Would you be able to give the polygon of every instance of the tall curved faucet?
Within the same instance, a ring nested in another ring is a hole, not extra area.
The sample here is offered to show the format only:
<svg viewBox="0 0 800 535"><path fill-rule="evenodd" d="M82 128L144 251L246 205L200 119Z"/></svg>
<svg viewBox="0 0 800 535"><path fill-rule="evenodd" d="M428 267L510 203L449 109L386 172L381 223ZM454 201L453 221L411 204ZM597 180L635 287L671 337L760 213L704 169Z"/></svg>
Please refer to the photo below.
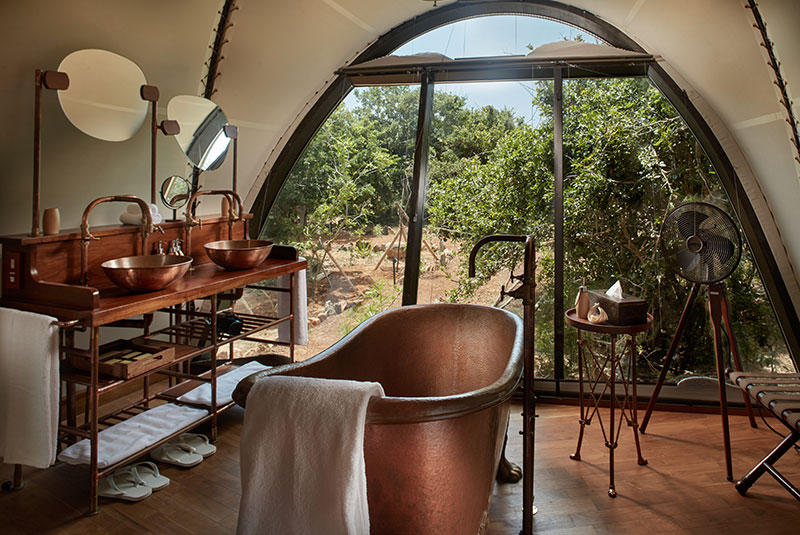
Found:
<svg viewBox="0 0 800 535"><path fill-rule="evenodd" d="M535 423L534 372L535 286L535 243L533 235L490 235L479 240L472 248L468 265L470 278L475 276L475 259L480 248L488 242L525 242L523 275L511 277L521 282L520 287L507 292L502 287L501 294L523 299L523 350L524 366L523 391L523 532L531 533L530 524L534 508L534 466Z"/></svg>
<svg viewBox="0 0 800 535"><path fill-rule="evenodd" d="M244 216L242 199L234 190L198 190L190 197L186 206L184 228L184 236L185 254L191 256L191 227L198 226L202 227L202 221L191 214L195 203L198 197L208 195L221 195L228 199L229 209L229 214L221 214L228 218L228 239L232 239L233 224L237 221L245 221L245 236L247 233L247 220ZM234 200L238 211L238 216L233 218Z"/></svg>
<svg viewBox="0 0 800 535"><path fill-rule="evenodd" d="M89 204L84 211L81 222L81 285L88 286L88 248L91 240L100 240L91 234L89 228L88 219L91 212L97 205L107 202L119 202L134 203L139 205L142 213L141 248L141 254L144 255L148 254L147 243L148 238L153 231L152 217L148 203L144 200L138 197L131 195L122 195L118 196L109 196L96 199Z"/></svg>

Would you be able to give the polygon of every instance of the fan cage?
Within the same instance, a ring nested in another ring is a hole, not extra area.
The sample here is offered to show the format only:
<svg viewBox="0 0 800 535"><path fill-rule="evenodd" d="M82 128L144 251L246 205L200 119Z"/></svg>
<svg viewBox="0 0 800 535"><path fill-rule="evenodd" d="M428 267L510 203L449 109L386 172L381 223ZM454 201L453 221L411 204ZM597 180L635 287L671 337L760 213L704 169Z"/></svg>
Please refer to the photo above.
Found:
<svg viewBox="0 0 800 535"><path fill-rule="evenodd" d="M662 253L669 268L678 275L691 282L708 284L721 281L731 275L740 262L742 249L741 235L733 219L723 210L712 204L700 202L681 204L665 218L662 228Z"/></svg>

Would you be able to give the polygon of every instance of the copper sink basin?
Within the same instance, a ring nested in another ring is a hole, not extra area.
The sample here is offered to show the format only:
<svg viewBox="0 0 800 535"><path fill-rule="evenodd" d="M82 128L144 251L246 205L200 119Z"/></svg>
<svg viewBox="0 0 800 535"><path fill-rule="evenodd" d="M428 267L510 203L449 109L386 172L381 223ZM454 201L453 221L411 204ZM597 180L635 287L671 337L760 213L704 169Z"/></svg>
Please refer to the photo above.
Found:
<svg viewBox="0 0 800 535"><path fill-rule="evenodd" d="M108 278L117 285L126 289L138 292L154 291L162 289L185 275L189 269L193 259L187 256L171 255L145 255L118 258L104 262L101 266Z"/></svg>
<svg viewBox="0 0 800 535"><path fill-rule="evenodd" d="M248 269L256 266L265 260L272 248L274 242L263 240L224 240L205 244L205 248L208 255L211 260L218 265L227 269Z"/></svg>

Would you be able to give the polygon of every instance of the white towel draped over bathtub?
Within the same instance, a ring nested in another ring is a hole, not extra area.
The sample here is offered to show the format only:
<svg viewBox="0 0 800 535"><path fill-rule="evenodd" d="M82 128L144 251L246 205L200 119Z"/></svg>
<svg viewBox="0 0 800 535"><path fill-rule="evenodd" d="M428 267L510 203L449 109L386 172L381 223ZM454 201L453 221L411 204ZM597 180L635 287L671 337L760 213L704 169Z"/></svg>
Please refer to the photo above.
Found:
<svg viewBox="0 0 800 535"><path fill-rule="evenodd" d="M55 460L58 425L59 401L59 365L58 328L55 323L56 318L35 313L4 308L0 308L0 455L7 464L19 464L47 469Z"/></svg>
<svg viewBox="0 0 800 535"><path fill-rule="evenodd" d="M237 531L238 535L301 534L363 535L370 533L363 445L367 405L371 397L385 394L379 383L283 376L273 376L257 381L249 391L240 448L242 492Z"/></svg>

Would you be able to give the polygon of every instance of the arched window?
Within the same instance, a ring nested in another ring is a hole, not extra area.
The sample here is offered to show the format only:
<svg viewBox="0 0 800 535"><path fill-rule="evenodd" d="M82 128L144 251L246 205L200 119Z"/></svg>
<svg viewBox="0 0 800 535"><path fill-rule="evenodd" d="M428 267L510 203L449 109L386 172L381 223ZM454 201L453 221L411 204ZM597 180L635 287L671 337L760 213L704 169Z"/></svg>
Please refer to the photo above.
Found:
<svg viewBox="0 0 800 535"><path fill-rule="evenodd" d="M534 233L538 239L537 338L538 377L556 379L556 389L574 373L574 333L563 326L563 307L569 307L582 278L593 287L606 287L619 278L627 291L647 299L658 323L643 346L643 358L653 366L640 366L641 379L654 379L689 292L689 286L667 269L658 247L660 224L671 209L684 201L710 201L734 216L748 218L749 203L736 194L732 204L726 192L736 191L737 184L715 156L707 157L709 139L699 139L653 82L668 86L652 65L596 70L567 61L558 70L561 83L534 65L529 78L506 82L502 72L491 82L449 84L435 81L429 145L427 221L420 249L417 301L458 300L496 304L499 284L509 285L514 247L502 246L481 258L490 283L465 280L464 259L474 241L488 233ZM378 82L390 84L356 89L335 109L297 161L273 203L261 235L299 244L309 258L311 299L312 338L324 334L328 338L314 344L309 355L331 343L370 314L401 303L408 205L412 193L420 85L387 70ZM458 21L404 43L395 54L436 53L453 59L521 56L545 43L564 39L592 44L603 42L591 34L551 20L522 16L498 16ZM760 279L769 253L757 242L756 259L746 244L741 263L728 282L733 307L750 320L735 325L740 351L747 356L749 369L793 367L766 288L779 282L768 272L766 284ZM692 310L689 328L681 343L674 379L710 373L713 361L704 302L698 300ZM554 90L563 93L563 146L554 148ZM563 155L564 173L558 185L553 173L553 159ZM554 198L563 198L563 217L554 221ZM442 65L447 59L418 57L425 65ZM564 243L563 261L557 256L556 243ZM485 58L487 73L497 63ZM336 88L344 95L349 84Z"/></svg>

